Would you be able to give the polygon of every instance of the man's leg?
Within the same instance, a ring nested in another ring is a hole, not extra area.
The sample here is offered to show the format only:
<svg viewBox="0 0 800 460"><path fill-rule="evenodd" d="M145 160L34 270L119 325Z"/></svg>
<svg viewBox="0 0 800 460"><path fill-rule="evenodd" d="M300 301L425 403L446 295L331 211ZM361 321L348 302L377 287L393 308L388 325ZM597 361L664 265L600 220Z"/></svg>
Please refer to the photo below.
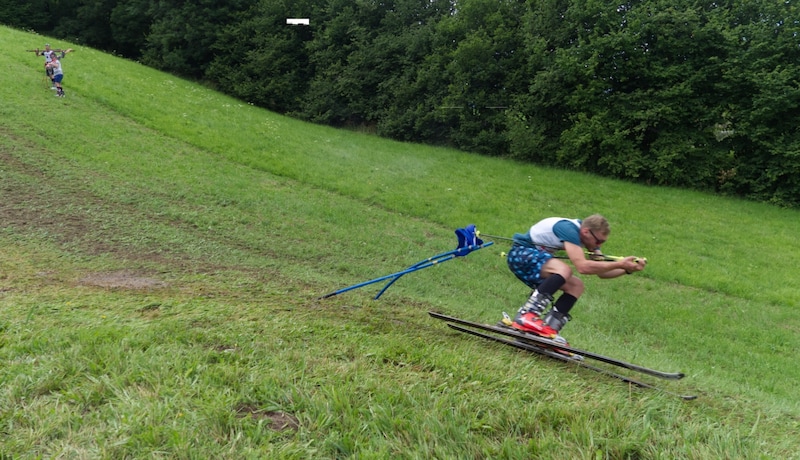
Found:
<svg viewBox="0 0 800 460"><path fill-rule="evenodd" d="M553 274L544 279L532 292L529 298L523 306L520 312L533 312L538 318L542 315L546 309L554 299L554 294L564 285L565 281L561 275Z"/></svg>
<svg viewBox="0 0 800 460"><path fill-rule="evenodd" d="M566 343L566 340L560 337L560 332L571 318L569 313L584 290L584 283L578 278L574 276L561 288L564 292L554 304L552 309L544 316L543 321L547 326L557 333L559 338Z"/></svg>

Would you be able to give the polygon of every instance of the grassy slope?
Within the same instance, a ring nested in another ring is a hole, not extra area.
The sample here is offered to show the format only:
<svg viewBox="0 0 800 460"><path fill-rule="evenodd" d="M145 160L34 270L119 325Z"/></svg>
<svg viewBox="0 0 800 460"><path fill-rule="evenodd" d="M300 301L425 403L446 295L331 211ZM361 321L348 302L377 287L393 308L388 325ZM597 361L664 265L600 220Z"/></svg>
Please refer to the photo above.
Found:
<svg viewBox="0 0 800 460"><path fill-rule="evenodd" d="M83 48L65 59L67 99L58 100L42 85L39 59L20 50L36 47L41 38L0 28L9 50L1 58L0 146L3 223L0 227L0 355L8 364L0 375L1 454L136 456L163 450L167 455L242 456L266 452L287 457L369 455L510 457L558 452L568 457L623 456L706 458L765 455L786 458L796 452L798 370L791 359L797 347L799 282L792 274L799 249L789 245L798 213L691 192L644 187L446 150L392 142L301 123L257 109L180 80ZM431 308L488 322L515 308L526 293L503 266L501 242L468 258L404 277L378 303L369 300L380 284L317 303L316 295L397 270L453 246L452 228L475 222L487 234L509 235L548 215L582 216L596 211L607 215L615 226L607 253L636 252L652 262L644 274L610 282L591 279L567 334L573 343L646 365L687 371L686 381L664 387L703 396L689 405L660 394L632 392L619 384L448 333L423 314ZM107 273L127 273L159 281L145 288L105 288L92 281ZM297 430L267 429L268 414L281 411L298 418Z"/></svg>

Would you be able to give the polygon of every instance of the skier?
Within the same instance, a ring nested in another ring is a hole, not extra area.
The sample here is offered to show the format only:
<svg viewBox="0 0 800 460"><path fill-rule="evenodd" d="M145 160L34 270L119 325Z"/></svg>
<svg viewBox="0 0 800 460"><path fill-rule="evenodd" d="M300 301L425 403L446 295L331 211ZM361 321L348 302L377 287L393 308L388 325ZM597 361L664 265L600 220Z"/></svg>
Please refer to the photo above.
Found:
<svg viewBox="0 0 800 460"><path fill-rule="evenodd" d="M51 69L53 73L52 79L54 84L56 88L56 96L60 97L64 97L64 91L62 86L63 74L61 63L57 55L54 52L51 56L51 61L46 65Z"/></svg>
<svg viewBox="0 0 800 460"><path fill-rule="evenodd" d="M49 65L51 62L53 57L57 55L56 51L52 50L49 43L45 45L45 49L42 51L36 50L36 56L43 56L45 60L44 65L46 73L47 78L51 80L51 89L56 89L55 82L53 82L53 69Z"/></svg>
<svg viewBox="0 0 800 460"><path fill-rule="evenodd" d="M596 275L601 278L613 278L643 270L647 260L631 256L612 262L593 260L584 253L584 248L601 257L601 245L605 243L610 233L610 226L605 217L595 214L582 220L556 217L546 218L533 225L526 234L515 233L513 245L507 256L508 267L519 279L533 290L525 304L520 308L511 325L515 329L549 338L568 346L567 342L559 333L571 318L568 314L584 291L584 283L567 263L553 257L555 251L564 250L579 275ZM553 304L554 296L559 289L564 292ZM552 303L552 307L545 315L545 310Z"/></svg>

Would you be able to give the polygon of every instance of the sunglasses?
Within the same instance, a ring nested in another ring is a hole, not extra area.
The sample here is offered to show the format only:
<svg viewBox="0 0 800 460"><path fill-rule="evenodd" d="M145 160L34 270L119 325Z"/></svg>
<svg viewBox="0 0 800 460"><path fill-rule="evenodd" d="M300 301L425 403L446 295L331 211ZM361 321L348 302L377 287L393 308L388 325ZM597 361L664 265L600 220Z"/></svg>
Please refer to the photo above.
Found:
<svg viewBox="0 0 800 460"><path fill-rule="evenodd" d="M592 236L595 240L595 243L598 247L607 241L604 239L599 239L590 228L589 231Z"/></svg>

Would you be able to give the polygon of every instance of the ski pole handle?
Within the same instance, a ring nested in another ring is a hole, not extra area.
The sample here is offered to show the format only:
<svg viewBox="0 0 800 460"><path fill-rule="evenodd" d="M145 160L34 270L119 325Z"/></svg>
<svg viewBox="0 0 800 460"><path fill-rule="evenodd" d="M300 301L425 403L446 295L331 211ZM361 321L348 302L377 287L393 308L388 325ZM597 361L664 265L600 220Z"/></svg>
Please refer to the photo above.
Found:
<svg viewBox="0 0 800 460"><path fill-rule="evenodd" d="M589 252L586 252L587 255L594 260L601 261L618 261L626 258L621 256L601 255L596 255ZM635 264L641 261L647 263L647 258L640 258L638 257L634 259ZM500 257L506 257L508 253L504 252L500 252ZM565 256L554 256L555 258L564 259L569 259Z"/></svg>
<svg viewBox="0 0 800 460"><path fill-rule="evenodd" d="M604 254L600 255L594 254L590 252L586 252L587 255L594 260L609 261L616 261L623 260L627 257L619 256L606 255ZM642 258L636 257L634 260L635 263L639 263L641 261L647 263L647 258Z"/></svg>

